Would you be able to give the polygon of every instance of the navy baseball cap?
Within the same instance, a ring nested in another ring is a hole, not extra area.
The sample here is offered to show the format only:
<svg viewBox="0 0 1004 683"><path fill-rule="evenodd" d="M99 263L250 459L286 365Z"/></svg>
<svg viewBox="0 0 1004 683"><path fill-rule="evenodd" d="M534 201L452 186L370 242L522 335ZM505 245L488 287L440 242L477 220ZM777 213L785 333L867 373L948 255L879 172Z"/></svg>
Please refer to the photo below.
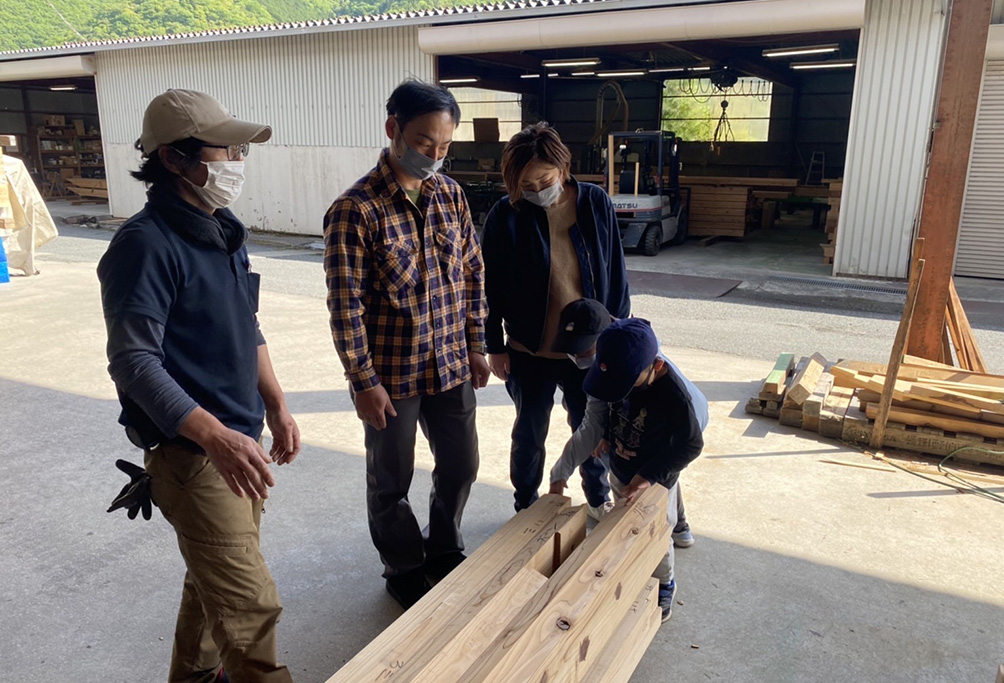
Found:
<svg viewBox="0 0 1004 683"><path fill-rule="evenodd" d="M553 347L556 352L574 355L578 355L592 348L596 343L598 337L612 322L611 316L603 304L596 300L583 298L574 301L566 305L560 313L558 332Z"/></svg>
<svg viewBox="0 0 1004 683"><path fill-rule="evenodd" d="M596 357L584 380L583 388L588 395L610 403L620 401L627 397L641 373L656 360L659 350L658 342L649 322L639 318L629 318L612 322L598 337Z"/></svg>

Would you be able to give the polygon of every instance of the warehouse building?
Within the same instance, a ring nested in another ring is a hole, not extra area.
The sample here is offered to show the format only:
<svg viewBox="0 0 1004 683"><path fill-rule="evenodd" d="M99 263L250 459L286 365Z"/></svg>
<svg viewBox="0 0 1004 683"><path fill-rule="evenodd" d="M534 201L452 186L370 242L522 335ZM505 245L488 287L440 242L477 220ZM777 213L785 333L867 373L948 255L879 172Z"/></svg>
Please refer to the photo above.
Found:
<svg viewBox="0 0 1004 683"><path fill-rule="evenodd" d="M139 164L134 145L146 103L169 86L210 91L240 117L272 123L275 136L249 159L246 189L234 210L252 227L279 232L320 235L322 215L332 199L370 167L385 143L383 101L398 83L409 76L454 87L466 114L450 158L450 172L464 182L476 211L498 194L498 157L506 137L528 122L544 119L556 126L574 151L576 175L598 182L607 181L608 132L661 129L679 134L680 184L695 193L689 221L693 234L714 234L715 225L768 226L774 215L818 205L815 228L791 249L831 242L832 274L905 278L920 205L946 25L944 0L737 0L733 1L547 0L96 43L0 53L0 133L19 135L19 152L46 187L71 176L106 179L110 212L126 217L143 206L143 187L127 176ZM957 275L1004 279L1004 226L992 202L1004 179L1004 0L995 1L955 271ZM742 188L745 205L712 210L717 198L708 187Z"/></svg>

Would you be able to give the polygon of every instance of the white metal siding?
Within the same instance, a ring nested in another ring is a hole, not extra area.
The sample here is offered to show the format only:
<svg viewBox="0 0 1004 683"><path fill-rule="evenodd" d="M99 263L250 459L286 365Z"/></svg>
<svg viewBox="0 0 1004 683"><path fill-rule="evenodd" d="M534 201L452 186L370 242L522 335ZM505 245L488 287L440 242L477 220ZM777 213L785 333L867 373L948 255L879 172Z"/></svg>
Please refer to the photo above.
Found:
<svg viewBox="0 0 1004 683"><path fill-rule="evenodd" d="M1004 61L987 62L978 112L960 228L955 275L1004 279L1004 215L1001 208L1001 194L1004 187Z"/></svg>
<svg viewBox="0 0 1004 683"><path fill-rule="evenodd" d="M275 131L271 144L332 147L343 146L379 146L383 144L384 102L395 86L410 75L427 81L434 78L434 60L419 51L416 26L185 45L154 47L98 53L97 85L100 95L104 138L114 143L129 143L138 137L144 109L153 97L171 87L201 90L217 96L237 117L270 123Z"/></svg>
<svg viewBox="0 0 1004 683"><path fill-rule="evenodd" d="M235 116L272 125L273 137L267 144L256 147L248 158L247 183L234 211L253 228L319 235L326 206L342 191L375 164L378 151L386 144L384 103L393 89L406 77L434 80L434 59L419 52L416 26L407 26L210 43L150 47L97 53L96 83L108 175L111 212L126 217L141 208L144 200L143 186L127 176L140 162L131 145L139 137L144 109L152 98L169 88L190 88L214 94Z"/></svg>
<svg viewBox="0 0 1004 683"><path fill-rule="evenodd" d="M836 274L903 278L907 276L908 256L924 178L930 126L933 116L945 22L944 0L868 0L859 49L834 268Z"/></svg>

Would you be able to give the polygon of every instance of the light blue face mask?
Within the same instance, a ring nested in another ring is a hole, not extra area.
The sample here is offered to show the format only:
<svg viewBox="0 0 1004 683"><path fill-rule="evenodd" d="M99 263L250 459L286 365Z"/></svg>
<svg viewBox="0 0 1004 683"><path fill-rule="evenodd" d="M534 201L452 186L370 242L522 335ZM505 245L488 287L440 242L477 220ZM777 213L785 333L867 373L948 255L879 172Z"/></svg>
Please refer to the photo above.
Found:
<svg viewBox="0 0 1004 683"><path fill-rule="evenodd" d="M538 192L530 191L523 191L522 195L527 201L543 208L547 208L555 204L560 198L563 192L563 182L559 179L556 183Z"/></svg>
<svg viewBox="0 0 1004 683"><path fill-rule="evenodd" d="M441 169L446 158L435 160L424 155L411 148L403 138L403 134L399 132L406 149L402 156L397 156L395 151L395 156L402 168L409 176L423 181L431 177Z"/></svg>

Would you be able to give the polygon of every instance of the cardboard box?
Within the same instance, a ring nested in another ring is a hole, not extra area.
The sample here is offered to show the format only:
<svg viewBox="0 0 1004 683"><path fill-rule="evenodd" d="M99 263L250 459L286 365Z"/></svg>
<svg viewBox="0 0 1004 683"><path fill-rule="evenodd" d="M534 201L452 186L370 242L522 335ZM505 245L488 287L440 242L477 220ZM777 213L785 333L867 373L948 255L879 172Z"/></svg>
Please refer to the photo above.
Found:
<svg viewBox="0 0 1004 683"><path fill-rule="evenodd" d="M483 142L498 142L500 137L499 126L499 120L496 118L473 118L474 142L478 143Z"/></svg>
<svg viewBox="0 0 1004 683"><path fill-rule="evenodd" d="M65 116L61 115L49 115L45 117L44 122L46 126L65 126Z"/></svg>
<svg viewBox="0 0 1004 683"><path fill-rule="evenodd" d="M75 129L76 135L85 135L86 133L84 121L80 119L73 119L72 123Z"/></svg>

